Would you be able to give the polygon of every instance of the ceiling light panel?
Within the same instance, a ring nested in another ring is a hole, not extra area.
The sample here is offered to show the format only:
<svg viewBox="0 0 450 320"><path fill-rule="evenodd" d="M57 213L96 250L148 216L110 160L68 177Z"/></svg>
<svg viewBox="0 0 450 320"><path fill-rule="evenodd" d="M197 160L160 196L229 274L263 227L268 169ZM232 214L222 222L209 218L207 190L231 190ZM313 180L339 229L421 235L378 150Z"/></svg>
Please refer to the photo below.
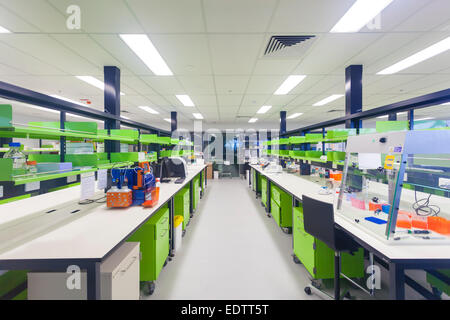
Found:
<svg viewBox="0 0 450 320"><path fill-rule="evenodd" d="M334 94L314 104L313 106L322 106L332 102L343 97L345 95L341 94Z"/></svg>
<svg viewBox="0 0 450 320"><path fill-rule="evenodd" d="M416 53L409 57L400 61L389 67L377 73L379 75L388 75L396 73L424 61L444 52L450 49L450 37L447 38L421 51Z"/></svg>
<svg viewBox="0 0 450 320"><path fill-rule="evenodd" d="M149 113L154 114L159 114L159 112L155 110L150 107L146 106L140 106L137 108L139 108Z"/></svg>
<svg viewBox="0 0 450 320"><path fill-rule="evenodd" d="M196 119L201 120L205 118L201 115L203 114L197 113L193 113L193 115L195 118Z"/></svg>
<svg viewBox="0 0 450 320"><path fill-rule="evenodd" d="M256 112L259 114L264 114L272 108L272 106L263 106Z"/></svg>
<svg viewBox="0 0 450 320"><path fill-rule="evenodd" d="M258 121L258 119L256 118L252 118L247 122L250 123L254 123Z"/></svg>
<svg viewBox="0 0 450 320"><path fill-rule="evenodd" d="M187 95L176 95L176 97L184 106L189 107L193 107L195 106L193 102L189 96Z"/></svg>
<svg viewBox="0 0 450 320"><path fill-rule="evenodd" d="M283 95L287 94L306 78L306 76L304 75L290 75L281 85L276 91L274 94L277 95Z"/></svg>
<svg viewBox="0 0 450 320"><path fill-rule="evenodd" d="M146 34L121 34L120 37L128 46L144 63L155 75L162 76L170 76L174 74L172 72L164 60Z"/></svg>
<svg viewBox="0 0 450 320"><path fill-rule="evenodd" d="M295 113L287 117L287 119L293 119L298 117L302 115L304 113Z"/></svg>
<svg viewBox="0 0 450 320"><path fill-rule="evenodd" d="M0 33L10 33L12 32L7 29L1 26L0 27Z"/></svg>
<svg viewBox="0 0 450 320"><path fill-rule="evenodd" d="M67 98L57 95L52 95L50 96L61 100L62 100L76 104L82 106L87 106L86 104Z"/></svg>
<svg viewBox="0 0 450 320"><path fill-rule="evenodd" d="M330 32L335 33L350 33L359 31L372 20L394 0L357 0L353 5L338 22L331 30Z"/></svg>
<svg viewBox="0 0 450 320"><path fill-rule="evenodd" d="M76 76L76 78L85 82L103 91L104 91L104 83L96 78L91 76ZM120 95L125 95L124 93L120 92Z"/></svg>

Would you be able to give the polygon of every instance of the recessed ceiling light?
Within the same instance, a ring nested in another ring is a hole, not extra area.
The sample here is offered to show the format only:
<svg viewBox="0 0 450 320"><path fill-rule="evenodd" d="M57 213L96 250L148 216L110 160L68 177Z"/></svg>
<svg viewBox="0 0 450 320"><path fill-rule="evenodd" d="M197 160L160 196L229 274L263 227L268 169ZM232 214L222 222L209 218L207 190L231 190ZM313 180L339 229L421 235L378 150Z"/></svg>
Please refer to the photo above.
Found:
<svg viewBox="0 0 450 320"><path fill-rule="evenodd" d="M265 113L273 107L271 106L263 106L256 112L259 114L263 114Z"/></svg>
<svg viewBox="0 0 450 320"><path fill-rule="evenodd" d="M131 120L129 117L121 115L121 118L128 119L126 120Z"/></svg>
<svg viewBox="0 0 450 320"><path fill-rule="evenodd" d="M445 103L441 104L442 105L450 105L450 102Z"/></svg>
<svg viewBox="0 0 450 320"><path fill-rule="evenodd" d="M164 121L171 122L171 119L169 118L164 118Z"/></svg>
<svg viewBox="0 0 450 320"><path fill-rule="evenodd" d="M259 120L256 118L252 118L247 122L250 123L254 123Z"/></svg>
<svg viewBox="0 0 450 320"><path fill-rule="evenodd" d="M331 30L330 32L335 33L342 33L357 32L360 30L380 13L384 9L394 0L357 0L352 6L338 22Z"/></svg>
<svg viewBox="0 0 450 320"><path fill-rule="evenodd" d="M398 62L391 66L377 73L379 75L388 75L396 73L433 57L450 49L450 37L447 38L419 52L418 52L407 58Z"/></svg>
<svg viewBox="0 0 450 320"><path fill-rule="evenodd" d="M205 118L201 115L203 114L197 113L193 113L193 116L197 119L202 120L200 119L204 119Z"/></svg>
<svg viewBox="0 0 450 320"><path fill-rule="evenodd" d="M193 107L195 106L193 102L189 96L187 95L176 95L177 98L184 106L189 107Z"/></svg>
<svg viewBox="0 0 450 320"><path fill-rule="evenodd" d="M426 118L414 119L414 121L422 121L435 119L432 117L424 117Z"/></svg>
<svg viewBox="0 0 450 320"><path fill-rule="evenodd" d="M301 82L307 77L304 75L290 75L281 85L276 91L274 94L277 95L285 95L287 94Z"/></svg>
<svg viewBox="0 0 450 320"><path fill-rule="evenodd" d="M147 35L143 34L121 34L120 37L134 52L146 65L155 75L164 76L169 75L169 76L174 74L172 72L153 44L150 40Z"/></svg>
<svg viewBox="0 0 450 320"><path fill-rule="evenodd" d="M7 29L1 26L0 27L0 33L10 33L12 32Z"/></svg>
<svg viewBox="0 0 450 320"><path fill-rule="evenodd" d="M52 95L50 96L61 100L62 100L73 103L79 105L83 106L87 106L86 104L67 98L57 95Z"/></svg>
<svg viewBox="0 0 450 320"><path fill-rule="evenodd" d="M338 99L343 97L345 95L341 94L334 94L314 104L313 106L322 106L327 104Z"/></svg>
<svg viewBox="0 0 450 320"><path fill-rule="evenodd" d="M304 113L295 113L286 118L289 119L293 119L298 117L302 115Z"/></svg>
<svg viewBox="0 0 450 320"><path fill-rule="evenodd" d="M91 76L77 76L75 77L87 83L104 91L104 83L96 78ZM124 93L120 92L120 95L125 95Z"/></svg>
<svg viewBox="0 0 450 320"><path fill-rule="evenodd" d="M89 122L95 121L96 122L101 123L103 124L104 122L100 120L86 117L70 113L65 114L69 117L78 118L86 121Z"/></svg>
<svg viewBox="0 0 450 320"><path fill-rule="evenodd" d="M159 114L159 112L155 110L150 107L146 106L140 106L137 108L139 108L149 113L154 114Z"/></svg>

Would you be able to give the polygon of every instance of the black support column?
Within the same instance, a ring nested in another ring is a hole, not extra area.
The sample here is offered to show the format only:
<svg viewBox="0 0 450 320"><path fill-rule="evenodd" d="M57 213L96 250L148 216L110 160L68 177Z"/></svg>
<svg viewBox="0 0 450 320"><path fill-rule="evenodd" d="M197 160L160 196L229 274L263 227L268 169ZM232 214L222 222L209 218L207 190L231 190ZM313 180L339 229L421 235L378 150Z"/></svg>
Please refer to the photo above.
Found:
<svg viewBox="0 0 450 320"><path fill-rule="evenodd" d="M282 135L286 133L286 111L280 111L280 131L279 135L281 139ZM284 159L283 158L280 162L281 166L284 168L286 167L286 163ZM280 145L280 150L286 150L286 145Z"/></svg>
<svg viewBox="0 0 450 320"><path fill-rule="evenodd" d="M120 69L114 66L104 66L104 104L105 112L115 115L119 117L121 112L120 107ZM112 152L120 152L120 141L105 141L105 152L109 153ZM111 129L120 129L120 120L106 120L105 123L105 129L107 129L109 134Z"/></svg>
<svg viewBox="0 0 450 320"><path fill-rule="evenodd" d="M362 112L362 81L363 65L352 65L347 67L345 71L346 79L345 88L346 108L345 106L346 115ZM357 130L361 128L361 120L346 120L346 128L356 128Z"/></svg>
<svg viewBox="0 0 450 320"><path fill-rule="evenodd" d="M177 112L171 112L171 134L173 134L177 129ZM175 138L177 138L176 136Z"/></svg>

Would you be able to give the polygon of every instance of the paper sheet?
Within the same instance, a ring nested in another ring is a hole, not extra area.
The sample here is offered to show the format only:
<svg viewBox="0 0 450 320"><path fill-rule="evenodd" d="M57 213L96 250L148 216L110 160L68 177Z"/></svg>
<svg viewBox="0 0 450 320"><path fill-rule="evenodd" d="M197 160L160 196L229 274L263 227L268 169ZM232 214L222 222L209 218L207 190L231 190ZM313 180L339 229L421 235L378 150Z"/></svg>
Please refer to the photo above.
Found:
<svg viewBox="0 0 450 320"><path fill-rule="evenodd" d="M358 156L358 162L359 169L377 169L382 166L381 165L381 155L378 153L359 153Z"/></svg>
<svg viewBox="0 0 450 320"><path fill-rule="evenodd" d="M95 193L95 173L93 172L89 172L91 173L87 173L81 174L81 191L80 200L85 200L89 199L93 197Z"/></svg>
<svg viewBox="0 0 450 320"><path fill-rule="evenodd" d="M97 175L97 189L102 190L107 188L107 170L105 169L101 169L103 170L98 170Z"/></svg>

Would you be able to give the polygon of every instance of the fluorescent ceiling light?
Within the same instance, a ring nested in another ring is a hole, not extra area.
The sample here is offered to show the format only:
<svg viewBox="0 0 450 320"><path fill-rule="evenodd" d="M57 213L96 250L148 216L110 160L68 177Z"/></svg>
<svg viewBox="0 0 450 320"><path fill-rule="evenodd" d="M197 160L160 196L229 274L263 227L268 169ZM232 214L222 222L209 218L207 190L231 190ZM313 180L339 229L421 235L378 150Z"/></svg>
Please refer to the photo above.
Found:
<svg viewBox="0 0 450 320"><path fill-rule="evenodd" d="M159 112L147 106L140 106L137 108L139 108L149 113L154 114L159 114Z"/></svg>
<svg viewBox="0 0 450 320"><path fill-rule="evenodd" d="M61 100L62 100L73 103L79 105L83 106L87 106L86 104L67 98L57 95L52 95L50 96Z"/></svg>
<svg viewBox="0 0 450 320"><path fill-rule="evenodd" d="M390 116L388 115L382 115L384 116L379 116L377 117L378 119L387 118ZM408 113L406 112L401 112L397 113L397 116L405 115Z"/></svg>
<svg viewBox="0 0 450 320"><path fill-rule="evenodd" d="M104 91L104 83L96 78L91 76L76 76L76 78L85 82L100 89ZM120 95L125 95L124 93L120 92Z"/></svg>
<svg viewBox="0 0 450 320"><path fill-rule="evenodd" d="M174 75L150 40L147 35L143 34L121 34L120 37L134 52L146 65L155 75L163 76L170 75Z"/></svg>
<svg viewBox="0 0 450 320"><path fill-rule="evenodd" d="M289 119L293 119L298 117L302 115L304 113L295 113L286 118Z"/></svg>
<svg viewBox="0 0 450 320"><path fill-rule="evenodd" d="M259 120L256 118L252 118L247 122L250 123L254 123Z"/></svg>
<svg viewBox="0 0 450 320"><path fill-rule="evenodd" d="M444 103L441 105L450 105L450 102L446 102L448 103Z"/></svg>
<svg viewBox="0 0 450 320"><path fill-rule="evenodd" d="M330 32L335 33L342 33L357 32L360 30L380 13L384 9L394 0L357 0L353 5L338 22L331 30Z"/></svg>
<svg viewBox="0 0 450 320"><path fill-rule="evenodd" d="M202 120L200 119L204 119L205 118L201 115L203 114L197 113L193 113L193 116L197 119Z"/></svg>
<svg viewBox="0 0 450 320"><path fill-rule="evenodd" d="M7 29L1 26L0 27L0 33L10 33L12 32Z"/></svg>
<svg viewBox="0 0 450 320"><path fill-rule="evenodd" d="M304 75L290 75L281 85L276 91L274 94L277 95L283 95L287 94L294 88L302 81L307 77Z"/></svg>
<svg viewBox="0 0 450 320"><path fill-rule="evenodd" d="M129 117L121 115L121 118L128 119L126 120L131 120Z"/></svg>
<svg viewBox="0 0 450 320"><path fill-rule="evenodd" d="M81 119L86 121L89 122L95 121L102 124L104 123L103 121L96 119L94 119L78 115L70 113L67 113L67 116Z"/></svg>
<svg viewBox="0 0 450 320"><path fill-rule="evenodd" d="M334 94L314 104L313 106L322 106L327 104L338 99L343 97L345 95L341 94Z"/></svg>
<svg viewBox="0 0 450 320"><path fill-rule="evenodd" d="M426 118L416 119L413 121L422 121L435 119L432 117L424 117Z"/></svg>
<svg viewBox="0 0 450 320"><path fill-rule="evenodd" d="M259 114L263 114L265 113L273 107L271 106L263 106L256 112Z"/></svg>
<svg viewBox="0 0 450 320"><path fill-rule="evenodd" d="M177 98L184 106L189 107L193 107L195 106L193 102L189 96L187 95L176 95Z"/></svg>
<svg viewBox="0 0 450 320"><path fill-rule="evenodd" d="M417 64L433 57L450 49L450 37L447 38L419 52L418 52L407 58L398 62L395 64L377 73L379 75L388 75L396 73Z"/></svg>
<svg viewBox="0 0 450 320"><path fill-rule="evenodd" d="M169 118L164 118L165 121L170 122L171 122L171 119Z"/></svg>

